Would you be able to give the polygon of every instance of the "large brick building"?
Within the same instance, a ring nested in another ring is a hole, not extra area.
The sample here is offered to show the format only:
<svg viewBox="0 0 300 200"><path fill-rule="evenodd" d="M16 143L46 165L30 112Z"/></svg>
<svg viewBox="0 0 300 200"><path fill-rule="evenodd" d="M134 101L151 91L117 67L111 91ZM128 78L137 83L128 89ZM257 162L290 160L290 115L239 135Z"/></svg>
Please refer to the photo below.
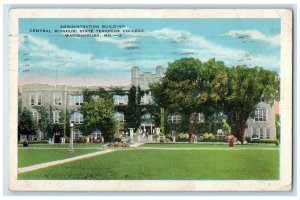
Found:
<svg viewBox="0 0 300 200"><path fill-rule="evenodd" d="M83 103L83 96L82 92L86 89L93 90L97 90L99 86L88 87L84 86L80 87L74 86L40 84L37 83L33 84L24 84L20 93L22 105L32 112L33 117L38 123L41 118L40 114L36 109L36 107L41 106L52 107L52 117L53 123L62 123L61 118L61 114L68 110L72 110L71 122L75 124L74 134L74 138L77 138L82 132L75 125L84 123L84 119L82 114L78 110ZM245 131L245 136L257 135L261 138L276 138L275 119L275 106L261 101L257 106L254 117L247 120L247 128ZM140 73L139 68L134 66L131 71L131 85L141 88L142 93L140 103L144 105L150 106L154 103L151 96L151 92L148 85L155 82L159 82L164 75L164 71L162 67L158 66L154 75L149 72ZM150 134L154 133L155 125L152 114L145 109L141 116L140 130L141 130ZM170 113L166 116L166 120L169 126L168 133L174 134L179 133L180 129L176 128L181 123L182 119L180 115ZM124 92L121 94L113 94L113 101L116 108L128 105L128 92L131 86L121 88ZM207 122L201 113L196 113L196 122L201 128ZM114 114L114 116L119 122L124 123L125 121L124 111L117 110ZM46 138L48 137L39 130L37 136L32 136L38 139ZM113 89L110 87L103 87L109 91ZM201 133L201 129L199 129L197 133Z"/></svg>

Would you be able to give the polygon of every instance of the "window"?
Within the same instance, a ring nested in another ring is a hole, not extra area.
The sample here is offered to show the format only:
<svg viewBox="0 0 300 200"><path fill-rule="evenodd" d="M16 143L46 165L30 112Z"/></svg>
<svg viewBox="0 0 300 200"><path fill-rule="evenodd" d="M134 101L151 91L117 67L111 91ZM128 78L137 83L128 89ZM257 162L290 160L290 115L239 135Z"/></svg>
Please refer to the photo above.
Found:
<svg viewBox="0 0 300 200"><path fill-rule="evenodd" d="M171 123L177 124L181 123L182 117L181 115L169 115L168 118L168 122Z"/></svg>
<svg viewBox="0 0 300 200"><path fill-rule="evenodd" d="M40 113L36 111L32 111L32 116L34 121L36 121L39 125L41 122L41 117Z"/></svg>
<svg viewBox="0 0 300 200"><path fill-rule="evenodd" d="M270 136L270 128L267 128L266 131L266 136L269 140Z"/></svg>
<svg viewBox="0 0 300 200"><path fill-rule="evenodd" d="M76 112L72 114L71 117L71 123L79 124L83 123L83 114L78 112Z"/></svg>
<svg viewBox="0 0 300 200"><path fill-rule="evenodd" d="M54 123L59 123L60 121L60 111L53 111L53 119Z"/></svg>
<svg viewBox="0 0 300 200"><path fill-rule="evenodd" d="M70 105L77 105L75 106L83 105L83 95L71 95L70 98Z"/></svg>
<svg viewBox="0 0 300 200"><path fill-rule="evenodd" d="M75 101L75 105L83 105L83 97L84 96L81 95L77 96L77 100Z"/></svg>
<svg viewBox="0 0 300 200"><path fill-rule="evenodd" d="M153 99L150 93L149 100L149 104L152 104L153 103Z"/></svg>
<svg viewBox="0 0 300 200"><path fill-rule="evenodd" d="M114 103L114 105L127 105L128 101L128 96L126 95L122 96L118 95L114 95L113 97Z"/></svg>
<svg viewBox="0 0 300 200"><path fill-rule="evenodd" d="M190 122L193 123L194 121L195 119L196 121L196 123L203 123L204 121L204 114L202 113L193 113L190 119Z"/></svg>
<svg viewBox="0 0 300 200"><path fill-rule="evenodd" d="M57 93L53 94L53 103L55 106L59 106L62 105L62 95Z"/></svg>
<svg viewBox="0 0 300 200"><path fill-rule="evenodd" d="M263 139L264 137L264 128L260 128L260 138Z"/></svg>
<svg viewBox="0 0 300 200"><path fill-rule="evenodd" d="M151 119L151 114L150 113L146 113L142 115L141 118L144 119Z"/></svg>
<svg viewBox="0 0 300 200"><path fill-rule="evenodd" d="M30 105L33 106L35 105L35 95L30 95Z"/></svg>
<svg viewBox="0 0 300 200"><path fill-rule="evenodd" d="M125 119L124 121L125 116L124 118L124 113L119 112L115 112L114 114L113 112L113 117L119 122L124 123Z"/></svg>
<svg viewBox="0 0 300 200"><path fill-rule="evenodd" d="M43 95L39 94L37 96L37 105L40 106L42 105L42 96Z"/></svg>
<svg viewBox="0 0 300 200"><path fill-rule="evenodd" d="M32 106L36 106L34 105L41 106L42 104L42 96L43 95L39 94L34 95L36 94L31 94L29 97L29 99L30 103L28 103Z"/></svg>
<svg viewBox="0 0 300 200"><path fill-rule="evenodd" d="M267 121L266 118L267 120L266 113L266 109L264 108L257 108L255 111L255 116L254 120L257 121Z"/></svg>
<svg viewBox="0 0 300 200"><path fill-rule="evenodd" d="M147 94L143 94L145 95L141 96L141 103L144 104L149 104L149 96Z"/></svg>

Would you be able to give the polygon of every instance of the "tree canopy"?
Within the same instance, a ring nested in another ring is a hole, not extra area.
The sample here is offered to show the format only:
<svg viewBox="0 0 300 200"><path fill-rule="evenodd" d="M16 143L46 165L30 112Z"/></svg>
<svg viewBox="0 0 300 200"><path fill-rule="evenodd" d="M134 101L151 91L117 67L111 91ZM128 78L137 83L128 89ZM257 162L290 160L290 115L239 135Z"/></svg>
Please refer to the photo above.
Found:
<svg viewBox="0 0 300 200"><path fill-rule="evenodd" d="M182 120L186 130L188 131L189 135L190 142L192 142L192 134L195 127L195 120L191 120L192 114L195 113L203 102L200 96L200 92L197 81L199 69L201 66L200 60L192 58L184 58L174 61L173 63L169 63L165 76L160 84L155 84L151 86L153 96L158 105L180 114L182 115Z"/></svg>
<svg viewBox="0 0 300 200"><path fill-rule="evenodd" d="M273 104L274 100L278 98L279 92L279 83L276 72L266 70L260 67L249 68L245 66L236 66L231 68L228 74L229 78L227 93L225 96L225 103L224 108L225 114L229 117L229 121L233 126L235 130L237 138L243 143L244 137L244 133L247 123L246 125L247 120L255 110L257 104L261 101L271 104Z"/></svg>
<svg viewBox="0 0 300 200"><path fill-rule="evenodd" d="M132 86L129 91L128 98L128 104L126 108L125 119L126 119L126 123L128 128L139 128L141 120L141 113L139 105L140 101L140 88L137 89L135 86Z"/></svg>
<svg viewBox="0 0 300 200"><path fill-rule="evenodd" d="M40 123L37 125L39 129L43 132L47 134L48 137L52 137L53 133L53 119L52 112L52 108L50 105L49 110L47 107L43 106L35 106L35 108L39 114L41 118Z"/></svg>
<svg viewBox="0 0 300 200"><path fill-rule="evenodd" d="M101 91L103 90L98 90L100 91L100 95L94 98L85 98L89 101L85 101L80 109L83 114L84 118L84 130L90 133L90 132L97 131L101 131L106 141L111 141L113 138L113 134L115 133L116 129L117 122L116 121L113 117L114 107L113 102L110 95L108 93Z"/></svg>
<svg viewBox="0 0 300 200"><path fill-rule="evenodd" d="M28 139L29 135L35 135L36 133L36 124L32 117L32 113L28 110L26 108L22 109L22 110L18 120L18 134L26 135L27 139Z"/></svg>
<svg viewBox="0 0 300 200"><path fill-rule="evenodd" d="M195 120L190 120L194 113L200 112L208 116L212 116L218 113L222 113L226 114L230 124L239 140L243 143L244 132L247 120L255 109L257 104L263 99L266 103L271 103L278 98L279 92L279 84L276 73L259 67L250 68L243 66L227 67L222 61L218 61L214 59L210 59L206 62L202 62L198 59L192 58L181 58L169 64L165 76L160 83L151 85L152 94L157 105L170 111L182 115L183 124L186 126L185 130L188 131L190 138L190 143L195 124Z"/></svg>

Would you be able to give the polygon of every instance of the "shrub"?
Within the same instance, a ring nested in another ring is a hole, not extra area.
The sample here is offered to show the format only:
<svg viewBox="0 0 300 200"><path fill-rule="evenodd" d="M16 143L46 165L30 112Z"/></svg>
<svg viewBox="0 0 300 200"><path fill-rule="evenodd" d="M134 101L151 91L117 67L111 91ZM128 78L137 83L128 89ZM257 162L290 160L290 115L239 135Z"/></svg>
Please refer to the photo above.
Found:
<svg viewBox="0 0 300 200"><path fill-rule="evenodd" d="M248 142L246 143L251 143L251 138L247 136L246 138L245 136L245 140Z"/></svg>
<svg viewBox="0 0 300 200"><path fill-rule="evenodd" d="M206 142L226 142L228 141L224 138L218 138L216 137L212 139L204 139L201 141Z"/></svg>
<svg viewBox="0 0 300 200"><path fill-rule="evenodd" d="M165 136L166 138L166 142L172 142L173 140L173 136L169 134Z"/></svg>
<svg viewBox="0 0 300 200"><path fill-rule="evenodd" d="M85 136L79 136L79 138L77 140L78 143L87 143L87 137Z"/></svg>
<svg viewBox="0 0 300 200"><path fill-rule="evenodd" d="M120 139L124 136L120 133L115 133L114 136L115 139Z"/></svg>
<svg viewBox="0 0 300 200"><path fill-rule="evenodd" d="M153 137L155 139L159 137L159 135L155 134L151 137Z"/></svg>
<svg viewBox="0 0 300 200"><path fill-rule="evenodd" d="M23 146L24 147L28 147L28 142L29 141L25 140L22 142Z"/></svg>
<svg viewBox="0 0 300 200"><path fill-rule="evenodd" d="M24 141L17 143L20 144L24 144L25 141L29 144L47 144L48 142L48 140L35 140L31 141L24 140Z"/></svg>
<svg viewBox="0 0 300 200"><path fill-rule="evenodd" d="M165 136L160 136L159 138L160 142L165 142Z"/></svg>
<svg viewBox="0 0 300 200"><path fill-rule="evenodd" d="M112 142L114 143L109 143L105 145L108 147L118 147L116 148L123 147L129 147L129 144L126 142Z"/></svg>
<svg viewBox="0 0 300 200"><path fill-rule="evenodd" d="M258 142L261 143L275 144L278 145L279 143L278 139L259 139Z"/></svg>
<svg viewBox="0 0 300 200"><path fill-rule="evenodd" d="M202 135L204 140L207 139L207 140L214 139L215 139L215 137L213 133L205 133Z"/></svg>
<svg viewBox="0 0 300 200"><path fill-rule="evenodd" d="M177 135L177 141L180 142L188 142L189 140L189 135L186 133L181 133Z"/></svg>
<svg viewBox="0 0 300 200"><path fill-rule="evenodd" d="M279 144L279 140L277 139L264 139L252 140L248 141L247 137L245 138L248 144L249 143L259 143L270 144L274 144L278 145Z"/></svg>
<svg viewBox="0 0 300 200"><path fill-rule="evenodd" d="M226 142L226 139L225 138L221 138L215 137L216 136L212 133L204 133L201 137L200 135L201 141L206 142Z"/></svg>
<svg viewBox="0 0 300 200"><path fill-rule="evenodd" d="M124 136L120 133L115 133L114 136L114 141L117 142L121 142L121 141L123 137Z"/></svg>

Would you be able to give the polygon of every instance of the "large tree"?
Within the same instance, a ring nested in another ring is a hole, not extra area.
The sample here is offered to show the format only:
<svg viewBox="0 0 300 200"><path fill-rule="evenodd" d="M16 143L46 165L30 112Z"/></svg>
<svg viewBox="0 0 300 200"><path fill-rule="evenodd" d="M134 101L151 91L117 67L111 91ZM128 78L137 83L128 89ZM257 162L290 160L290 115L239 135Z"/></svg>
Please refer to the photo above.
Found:
<svg viewBox="0 0 300 200"><path fill-rule="evenodd" d="M139 128L141 120L141 113L139 105L140 101L140 90L138 86L138 90L135 86L132 86L129 91L128 100L128 104L126 108L125 116L126 122L128 128L135 128L135 129Z"/></svg>
<svg viewBox="0 0 300 200"><path fill-rule="evenodd" d="M19 115L18 126L18 134L26 135L27 139L28 141L29 139L29 135L33 135L36 134L36 124L33 119L32 114L30 111L25 108L21 111L20 117Z"/></svg>
<svg viewBox="0 0 300 200"><path fill-rule="evenodd" d="M197 59L191 58L183 58L172 62L174 63L169 63L166 73L165 77L163 79L161 84L156 84L151 87L153 96L157 104L161 107L169 110L182 116L182 124L184 128L189 134L189 142L192 143L192 138L193 132L195 128L196 120L191 120L191 117L194 117L193 113L197 112L200 106L203 102L199 95L200 93L197 82L199 69L201 66L201 61Z"/></svg>
<svg viewBox="0 0 300 200"><path fill-rule="evenodd" d="M83 114L84 118L84 122L83 125L84 131L91 133L91 132L96 131L98 130L102 132L103 136L105 139L105 141L112 141L113 137L114 132L115 133L117 124L115 119L113 117L114 107L113 102L110 95L105 91L103 90L99 90L97 97L93 98L85 98L89 101L85 101L80 109Z"/></svg>
<svg viewBox="0 0 300 200"><path fill-rule="evenodd" d="M35 108L39 114L41 118L40 123L37 125L39 130L46 134L48 138L49 137L52 138L53 132L53 123L52 108L50 105L49 108L44 106L35 106Z"/></svg>
<svg viewBox="0 0 300 200"><path fill-rule="evenodd" d="M257 104L262 100L268 103L272 104L274 100L278 98L279 94L279 83L276 72L266 70L260 67L249 68L245 66L237 66L231 68L228 73L229 79L227 93L225 99L225 103L224 108L225 113L228 117L235 131L235 134L242 144L244 140L244 132L247 124L247 120L255 110Z"/></svg>
<svg viewBox="0 0 300 200"><path fill-rule="evenodd" d="M199 69L198 78L197 83L198 81L198 87L200 91L200 96L203 102L202 107L206 108L200 110L208 117L213 117L219 113L223 111L225 98L227 96L228 90L229 77L228 76L229 68L225 66L225 64L221 61L217 61L214 58L202 63L202 65Z"/></svg>

